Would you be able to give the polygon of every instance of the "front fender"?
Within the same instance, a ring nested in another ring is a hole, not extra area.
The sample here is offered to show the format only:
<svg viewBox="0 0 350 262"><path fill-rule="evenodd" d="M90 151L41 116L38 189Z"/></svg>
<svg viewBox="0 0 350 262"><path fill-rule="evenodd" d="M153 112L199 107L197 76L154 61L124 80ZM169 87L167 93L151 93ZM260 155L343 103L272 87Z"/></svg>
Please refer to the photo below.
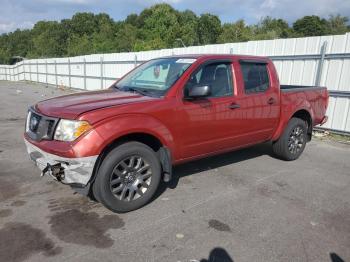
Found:
<svg viewBox="0 0 350 262"><path fill-rule="evenodd" d="M123 136L135 133L145 133L153 136L157 138L161 143L172 151L174 151L174 139L172 134L168 128L160 121L154 117L148 115L142 114L123 114L112 118L108 118L101 121L95 124L94 128L99 134L103 139L103 143L100 150L101 151L108 145L119 138Z"/></svg>

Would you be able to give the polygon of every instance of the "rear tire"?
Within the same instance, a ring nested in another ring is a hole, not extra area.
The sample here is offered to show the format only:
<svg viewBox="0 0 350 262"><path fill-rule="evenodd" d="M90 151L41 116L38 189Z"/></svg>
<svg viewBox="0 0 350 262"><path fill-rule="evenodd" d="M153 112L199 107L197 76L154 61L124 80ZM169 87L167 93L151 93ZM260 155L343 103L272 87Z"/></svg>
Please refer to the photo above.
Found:
<svg viewBox="0 0 350 262"><path fill-rule="evenodd" d="M161 166L156 154L151 148L144 144L137 142L128 142L117 147L107 154L99 169L94 183L92 189L95 196L104 206L114 212L128 212L140 208L149 202L157 190L161 177Z"/></svg>
<svg viewBox="0 0 350 262"><path fill-rule="evenodd" d="M299 118L292 118L289 122L283 133L279 139L273 143L273 151L275 155L279 158L287 161L291 161L297 159L301 155L304 150L306 144L307 138L307 123L303 120Z"/></svg>

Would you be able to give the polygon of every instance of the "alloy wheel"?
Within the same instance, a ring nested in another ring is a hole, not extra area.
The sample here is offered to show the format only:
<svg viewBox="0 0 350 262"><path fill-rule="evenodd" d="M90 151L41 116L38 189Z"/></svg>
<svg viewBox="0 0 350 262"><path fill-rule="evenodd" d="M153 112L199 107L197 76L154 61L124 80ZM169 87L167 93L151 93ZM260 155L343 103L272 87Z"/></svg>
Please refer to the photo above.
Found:
<svg viewBox="0 0 350 262"><path fill-rule="evenodd" d="M293 154L298 154L301 150L304 144L304 139L305 141L304 135L304 131L300 126L296 126L292 131L288 140L288 150Z"/></svg>
<svg viewBox="0 0 350 262"><path fill-rule="evenodd" d="M119 162L115 167L111 175L110 184L110 188L113 194L116 198L120 200L129 202L137 199L143 196L149 188L151 183L152 174L152 170L150 164L144 159L140 156L134 155L126 158Z"/></svg>

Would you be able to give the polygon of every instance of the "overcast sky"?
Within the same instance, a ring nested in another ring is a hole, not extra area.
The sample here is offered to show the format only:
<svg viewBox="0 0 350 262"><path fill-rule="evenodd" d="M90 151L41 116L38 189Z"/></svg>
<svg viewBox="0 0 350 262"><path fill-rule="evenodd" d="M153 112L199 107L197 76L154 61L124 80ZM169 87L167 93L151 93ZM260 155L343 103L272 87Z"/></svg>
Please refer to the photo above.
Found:
<svg viewBox="0 0 350 262"><path fill-rule="evenodd" d="M189 9L198 14L207 12L215 14L219 16L223 22L231 22L243 18L249 23L255 23L262 17L267 15L285 19L291 23L297 18L307 15L315 14L326 18L330 14L339 14L350 17L350 0L244 0L165 0L161 1L153 0L67 0L0 0L0 33L12 31L18 28L31 28L37 21L44 20L60 20L64 18L70 18L75 12L93 12L95 13L104 12L108 14L116 20L124 19L130 13L138 13L147 7L160 2L167 2L177 9L182 10Z"/></svg>

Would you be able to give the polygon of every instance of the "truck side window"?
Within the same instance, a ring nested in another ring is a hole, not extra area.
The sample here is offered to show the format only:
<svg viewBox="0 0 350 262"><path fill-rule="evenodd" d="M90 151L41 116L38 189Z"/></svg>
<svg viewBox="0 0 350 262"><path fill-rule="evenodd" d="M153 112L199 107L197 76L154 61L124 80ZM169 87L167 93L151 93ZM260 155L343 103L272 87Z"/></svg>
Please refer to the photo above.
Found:
<svg viewBox="0 0 350 262"><path fill-rule="evenodd" d="M233 91L232 82L232 75L231 64L227 62L216 62L218 63L213 63L205 65L200 68L193 73L188 81L185 86L185 95L188 95L188 90L195 86L202 85L200 86L208 85L211 89L211 93L210 97L221 97L228 96L232 95Z"/></svg>
<svg viewBox="0 0 350 262"><path fill-rule="evenodd" d="M243 62L242 61L241 66L244 82L245 93L250 94L250 93L263 92L267 90L269 86L269 79L267 69L267 65L265 64Z"/></svg>

